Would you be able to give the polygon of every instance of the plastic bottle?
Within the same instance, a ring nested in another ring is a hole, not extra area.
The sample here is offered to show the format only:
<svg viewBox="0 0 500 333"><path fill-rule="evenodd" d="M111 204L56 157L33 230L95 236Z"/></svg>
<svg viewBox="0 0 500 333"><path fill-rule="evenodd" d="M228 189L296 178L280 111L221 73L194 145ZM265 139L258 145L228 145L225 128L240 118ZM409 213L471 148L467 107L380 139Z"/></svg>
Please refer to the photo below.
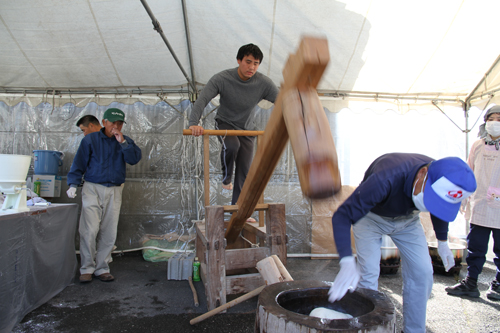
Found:
<svg viewBox="0 0 500 333"><path fill-rule="evenodd" d="M34 185L33 188L34 188L33 192L34 192L39 196L40 196L40 192L41 182L37 180L32 184Z"/></svg>
<svg viewBox="0 0 500 333"><path fill-rule="evenodd" d="M195 257L195 259L193 263L193 281L200 281L200 262L198 261L198 257Z"/></svg>

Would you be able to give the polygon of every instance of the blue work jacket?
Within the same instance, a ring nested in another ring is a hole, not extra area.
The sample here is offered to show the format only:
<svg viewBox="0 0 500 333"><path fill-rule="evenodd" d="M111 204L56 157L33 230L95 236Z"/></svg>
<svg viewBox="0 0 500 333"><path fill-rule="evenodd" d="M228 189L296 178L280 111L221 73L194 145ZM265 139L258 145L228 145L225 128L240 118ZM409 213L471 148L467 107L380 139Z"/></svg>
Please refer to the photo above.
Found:
<svg viewBox="0 0 500 333"><path fill-rule="evenodd" d="M340 257L352 255L350 231L352 225L370 212L374 213L380 216L393 218L410 215L417 210L412 200L413 184L418 170L434 160L431 158L420 154L398 153L391 153L380 156L372 163L365 173L364 179L351 195L338 209L332 217L332 222L335 241ZM437 239L442 240L447 239L448 229L448 223L430 214Z"/></svg>
<svg viewBox="0 0 500 333"><path fill-rule="evenodd" d="M69 186L78 186L82 181L83 175L86 181L99 184L110 187L113 186L119 186L125 182L126 172L126 163L133 165L137 164L140 160L142 156L141 149L136 145L132 139L124 135L125 143L119 143L114 136L109 137L104 134L104 127L100 131L89 134L83 138L78 149L67 177L67 182Z"/></svg>

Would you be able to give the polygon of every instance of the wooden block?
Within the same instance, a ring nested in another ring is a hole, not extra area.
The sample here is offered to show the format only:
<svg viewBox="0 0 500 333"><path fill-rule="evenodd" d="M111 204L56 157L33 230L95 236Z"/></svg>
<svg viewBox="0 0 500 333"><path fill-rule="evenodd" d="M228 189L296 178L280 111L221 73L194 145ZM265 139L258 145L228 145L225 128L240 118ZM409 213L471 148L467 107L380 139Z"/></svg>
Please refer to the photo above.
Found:
<svg viewBox="0 0 500 333"><path fill-rule="evenodd" d="M311 37L304 37L301 41L298 50L295 55L290 55L286 64L283 70L284 84L287 87L295 87L301 90L309 87L316 88L328 64L330 58L327 39Z"/></svg>
<svg viewBox="0 0 500 333"><path fill-rule="evenodd" d="M335 145L327 119L316 92L312 87L302 91L295 89L289 89L283 97L283 114L289 135L298 171L302 191L305 196L314 199L330 197L340 190L341 182Z"/></svg>
<svg viewBox="0 0 500 333"><path fill-rule="evenodd" d="M259 272L262 276L266 285L269 285L274 283L283 282L284 280L275 262L272 257L268 257L263 259L257 263L257 268Z"/></svg>

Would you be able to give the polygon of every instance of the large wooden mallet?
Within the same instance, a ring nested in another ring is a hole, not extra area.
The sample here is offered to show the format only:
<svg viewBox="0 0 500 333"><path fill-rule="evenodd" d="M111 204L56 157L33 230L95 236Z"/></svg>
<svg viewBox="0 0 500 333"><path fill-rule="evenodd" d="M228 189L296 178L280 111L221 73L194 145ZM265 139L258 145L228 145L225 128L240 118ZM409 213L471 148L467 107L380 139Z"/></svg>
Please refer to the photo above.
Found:
<svg viewBox="0 0 500 333"><path fill-rule="evenodd" d="M330 59L327 40L322 38L304 37L301 41L297 53L290 56L283 71L284 80L262 138L262 142L255 156L240 194L237 204L239 208L237 212L232 215L225 236L228 243L228 248L232 248L241 231L246 220L253 212L271 177L289 138L296 160L300 183L304 195L310 198L325 198L333 195L341 189L341 183L336 151L329 124L316 92L316 88Z"/></svg>

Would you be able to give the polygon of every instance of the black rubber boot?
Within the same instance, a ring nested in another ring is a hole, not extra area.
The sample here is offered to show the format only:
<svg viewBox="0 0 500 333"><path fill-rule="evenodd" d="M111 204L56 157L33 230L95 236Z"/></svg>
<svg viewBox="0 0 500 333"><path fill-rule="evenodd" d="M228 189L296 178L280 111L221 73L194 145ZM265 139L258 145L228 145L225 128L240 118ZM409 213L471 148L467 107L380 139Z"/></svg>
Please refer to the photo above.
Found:
<svg viewBox="0 0 500 333"><path fill-rule="evenodd" d="M491 300L500 300L500 282L497 281L499 280L496 280L492 281L491 285L486 294L487 298Z"/></svg>
<svg viewBox="0 0 500 333"><path fill-rule="evenodd" d="M477 287L477 282L467 277L467 278L461 281L457 284L451 287L449 287L445 288L445 289L449 295L458 296L467 296L476 298L480 296L480 293Z"/></svg>

